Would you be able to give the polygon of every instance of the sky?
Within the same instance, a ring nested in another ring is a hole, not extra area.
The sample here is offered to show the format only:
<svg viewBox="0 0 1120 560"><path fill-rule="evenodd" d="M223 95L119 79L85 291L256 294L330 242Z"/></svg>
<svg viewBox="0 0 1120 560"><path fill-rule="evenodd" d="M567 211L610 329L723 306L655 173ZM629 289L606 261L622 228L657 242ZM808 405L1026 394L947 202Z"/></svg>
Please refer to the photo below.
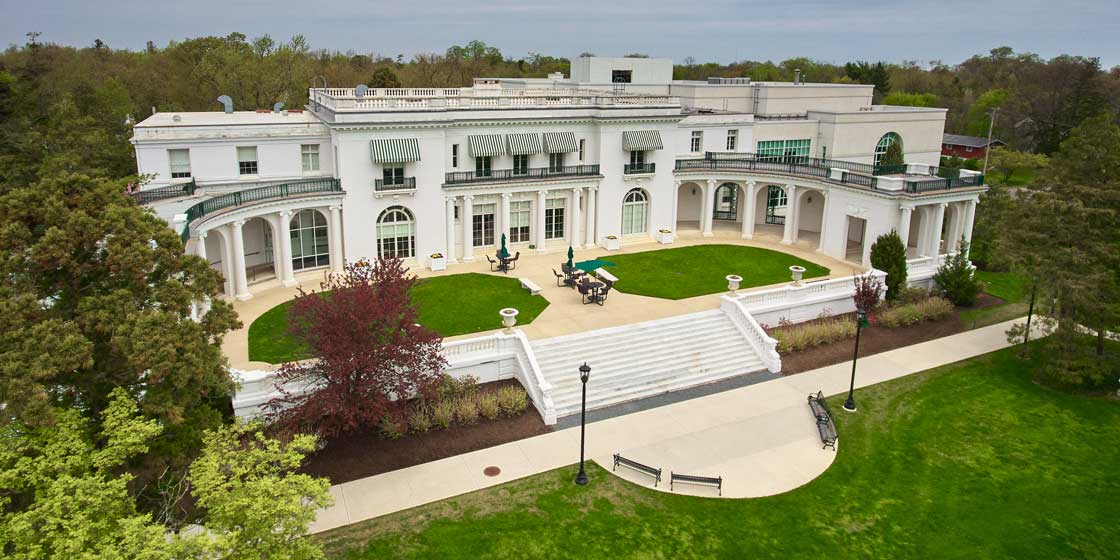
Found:
<svg viewBox="0 0 1120 560"><path fill-rule="evenodd" d="M252 37L268 34L281 41L302 33L314 48L391 56L443 51L450 45L478 39L516 58L532 52L571 58L585 51L605 56L641 52L652 56L726 63L736 60L780 60L802 56L839 64L851 60L938 61L953 64L1001 45L1049 58L1061 54L1098 56L1105 68L1120 65L1120 3L1116 0L861 0L676 1L656 0L499 0L444 2L433 0L178 0L0 0L0 45L24 44L28 30L41 32L40 41L88 47L98 37L113 48L141 49L150 40L161 46L173 40L238 31Z"/></svg>

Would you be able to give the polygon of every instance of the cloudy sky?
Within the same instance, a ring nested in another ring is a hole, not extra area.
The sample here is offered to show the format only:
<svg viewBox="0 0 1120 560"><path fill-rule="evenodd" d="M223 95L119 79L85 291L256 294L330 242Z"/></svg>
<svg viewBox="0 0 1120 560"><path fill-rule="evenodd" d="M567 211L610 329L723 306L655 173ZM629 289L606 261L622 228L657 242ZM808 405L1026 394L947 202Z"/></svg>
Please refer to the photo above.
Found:
<svg viewBox="0 0 1120 560"><path fill-rule="evenodd" d="M114 48L142 48L149 39L160 45L185 38L239 31L253 37L267 33L281 40L296 34L305 34L313 48L409 56L421 52L442 52L447 46L479 39L514 57L533 52L569 57L587 51L602 55L641 52L656 56L727 62L738 59L775 60L804 56L837 63L853 59L942 61L954 63L1002 44L1048 57L1063 54L1098 56L1105 67L1120 65L1120 3L1116 0L861 0L677 1L657 0L497 0L446 2L431 0L246 0L108 0L0 0L0 44L23 44L26 31L42 31L41 41L88 46L98 37Z"/></svg>

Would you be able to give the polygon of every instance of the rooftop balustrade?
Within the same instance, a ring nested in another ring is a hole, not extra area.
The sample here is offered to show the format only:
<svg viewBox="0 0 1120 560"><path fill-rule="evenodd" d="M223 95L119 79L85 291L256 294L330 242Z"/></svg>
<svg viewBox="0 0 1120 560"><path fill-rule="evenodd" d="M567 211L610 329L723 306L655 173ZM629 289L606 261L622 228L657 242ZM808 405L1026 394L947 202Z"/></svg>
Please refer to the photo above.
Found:
<svg viewBox="0 0 1120 560"><path fill-rule="evenodd" d="M670 96L632 94L572 88L538 89L415 88L369 88L360 97L353 88L316 88L310 90L310 100L314 109L320 107L336 113L390 111L440 111L461 109L570 107L575 106L597 107L602 106L663 106L680 107L679 98Z"/></svg>

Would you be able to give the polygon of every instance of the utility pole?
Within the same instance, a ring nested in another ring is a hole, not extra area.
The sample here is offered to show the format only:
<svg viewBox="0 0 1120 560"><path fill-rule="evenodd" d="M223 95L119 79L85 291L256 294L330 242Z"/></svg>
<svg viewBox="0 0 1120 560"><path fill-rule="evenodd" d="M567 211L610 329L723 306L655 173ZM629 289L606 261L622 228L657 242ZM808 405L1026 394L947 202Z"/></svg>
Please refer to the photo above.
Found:
<svg viewBox="0 0 1120 560"><path fill-rule="evenodd" d="M985 155L983 169L982 173L986 176L987 174L988 164L992 140L992 136L996 115L999 111L1001 107L994 107L989 111L990 119L989 128L987 138L987 144L985 147Z"/></svg>

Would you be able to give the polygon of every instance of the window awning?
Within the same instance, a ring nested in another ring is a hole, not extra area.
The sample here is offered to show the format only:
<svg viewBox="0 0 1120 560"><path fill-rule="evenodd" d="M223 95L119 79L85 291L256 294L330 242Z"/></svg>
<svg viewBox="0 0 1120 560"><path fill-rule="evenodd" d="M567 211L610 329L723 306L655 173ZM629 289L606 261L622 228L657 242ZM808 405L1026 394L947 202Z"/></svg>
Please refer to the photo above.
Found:
<svg viewBox="0 0 1120 560"><path fill-rule="evenodd" d="M550 132L544 134L544 141L547 153L566 153L578 151L577 142L573 132Z"/></svg>
<svg viewBox="0 0 1120 560"><path fill-rule="evenodd" d="M371 139L371 158L374 163L400 163L420 161L420 153L417 138L404 138L402 139Z"/></svg>
<svg viewBox="0 0 1120 560"><path fill-rule="evenodd" d="M647 130L645 131L627 131L623 132L623 149L628 152L637 151L659 150L664 148L659 132L655 130Z"/></svg>
<svg viewBox="0 0 1120 560"><path fill-rule="evenodd" d="M497 134L489 135L472 135L468 136L469 149L472 157L483 157L500 155L505 153L505 143L503 140L503 135Z"/></svg>
<svg viewBox="0 0 1120 560"><path fill-rule="evenodd" d="M538 134L532 133L524 134L511 134L507 135L509 152L510 155L524 155L541 153L541 146Z"/></svg>

